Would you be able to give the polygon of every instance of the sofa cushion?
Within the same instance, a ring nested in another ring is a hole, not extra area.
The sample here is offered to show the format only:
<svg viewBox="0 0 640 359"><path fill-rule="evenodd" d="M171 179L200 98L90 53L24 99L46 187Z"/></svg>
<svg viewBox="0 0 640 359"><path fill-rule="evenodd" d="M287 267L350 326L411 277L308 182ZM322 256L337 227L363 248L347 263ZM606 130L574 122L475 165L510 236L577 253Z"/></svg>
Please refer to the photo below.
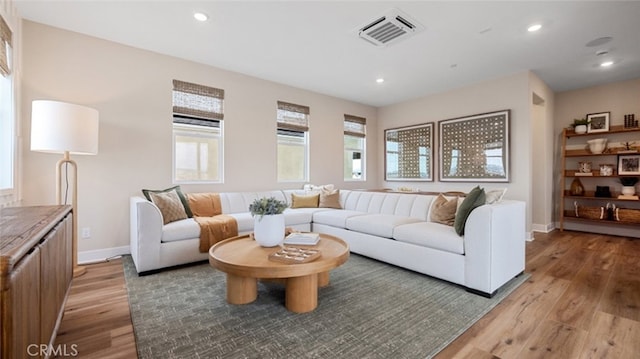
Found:
<svg viewBox="0 0 640 359"><path fill-rule="evenodd" d="M307 224L311 223L314 213L321 211L325 211L328 209L312 208L299 208L295 209L287 209L284 211L285 219L285 225L288 226L302 224Z"/></svg>
<svg viewBox="0 0 640 359"><path fill-rule="evenodd" d="M238 233L252 232L254 227L254 217L248 212L244 212L240 213L233 213L228 215L236 219L238 229Z"/></svg>
<svg viewBox="0 0 640 359"><path fill-rule="evenodd" d="M467 219L469 215L473 209L485 204L486 196L484 190L478 186L477 186L467 195L457 211L454 226L455 230L458 235L464 235L464 231Z"/></svg>
<svg viewBox="0 0 640 359"><path fill-rule="evenodd" d="M458 205L458 198L453 198L448 200L440 193L437 198L433 202L430 213L430 218L431 222L439 223L444 225L453 226L455 220L456 212Z"/></svg>
<svg viewBox="0 0 640 359"><path fill-rule="evenodd" d="M366 215L368 213L359 211L351 210L326 210L324 211L318 211L314 212L313 217L313 222L320 224L328 225L339 228L346 228L346 219L356 216Z"/></svg>
<svg viewBox="0 0 640 359"><path fill-rule="evenodd" d="M162 233L161 242L170 242L183 240L188 239L199 238L200 234L200 227L196 221L192 218L189 218L169 223L163 226Z"/></svg>
<svg viewBox="0 0 640 359"><path fill-rule="evenodd" d="M320 193L319 203L319 207L324 208L328 208L341 209L340 200L340 194L338 189L330 191L326 190L322 190Z"/></svg>
<svg viewBox="0 0 640 359"><path fill-rule="evenodd" d="M152 201L158 208L162 214L163 224L167 224L176 221L188 218L184 206L175 190L164 192L150 192L149 195Z"/></svg>
<svg viewBox="0 0 640 359"><path fill-rule="evenodd" d="M150 194L153 193L161 193L175 191L180 199L181 202L187 215L187 217L191 218L193 216L189 206L188 201L186 197L182 191L180 186L176 186L161 190L156 190L142 189L143 194L147 200L152 201Z"/></svg>
<svg viewBox="0 0 640 359"><path fill-rule="evenodd" d="M317 208L319 203L320 193L316 193L307 195L303 195L292 193L291 196L291 209L302 208Z"/></svg>
<svg viewBox="0 0 640 359"><path fill-rule="evenodd" d="M393 238L398 241L409 243L421 246L445 251L457 254L464 254L464 250L463 237L457 235L453 227L442 224L431 222L420 222L397 226L394 230Z"/></svg>
<svg viewBox="0 0 640 359"><path fill-rule="evenodd" d="M346 228L350 230L357 231L363 233L374 235L386 238L392 238L394 228L399 225L411 223L420 222L420 220L416 218L402 216L383 214L368 214L364 215L351 217L346 220Z"/></svg>

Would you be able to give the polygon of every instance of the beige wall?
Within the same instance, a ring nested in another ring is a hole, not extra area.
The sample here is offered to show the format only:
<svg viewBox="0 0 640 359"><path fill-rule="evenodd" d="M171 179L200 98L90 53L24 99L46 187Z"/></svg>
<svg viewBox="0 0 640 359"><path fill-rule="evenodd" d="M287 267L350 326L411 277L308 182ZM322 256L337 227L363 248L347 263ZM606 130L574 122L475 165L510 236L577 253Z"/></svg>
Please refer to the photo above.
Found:
<svg viewBox="0 0 640 359"><path fill-rule="evenodd" d="M574 118L585 118L588 113L610 112L610 125L624 125L624 114L635 114L636 118L640 117L640 78L631 80L570 91L556 93L555 100L555 110L554 114L555 120L554 134L555 138L555 158L560 159L561 138L562 130L572 124ZM556 179L554 187L555 221L559 219L559 196L563 185L560 181L560 174L561 164L557 160L553 170ZM624 235L623 231L610 226L604 229L608 233ZM601 185L620 186L613 179L606 183ZM640 135L637 135L636 143L640 143ZM626 230L638 231L634 227ZM610 138L615 141L615 135ZM593 164L601 163L598 161ZM591 229L598 230L596 227Z"/></svg>
<svg viewBox="0 0 640 359"><path fill-rule="evenodd" d="M532 136L531 149L531 192L532 226L533 231L547 232L555 228L553 217L553 192L554 134L554 93L536 74L530 73L530 80L531 131Z"/></svg>
<svg viewBox="0 0 640 359"><path fill-rule="evenodd" d="M459 89L429 96L381 108L378 113L378 136L382 142L385 129L424 123L434 122L436 131L435 140L434 182L390 182L381 177L381 183L383 187L396 188L404 186L427 191L468 191L480 183L466 182L438 182L437 150L439 141L437 122L441 120L508 109L511 111L510 128L510 173L511 181L507 183L481 183L482 188L508 188L506 198L527 201L527 232L531 231L531 199L532 143L530 113L531 109L530 76L528 71ZM384 156L380 155L377 160L380 171L384 172Z"/></svg>
<svg viewBox="0 0 640 359"><path fill-rule="evenodd" d="M23 25L24 39L22 105L21 125L24 133L30 134L31 101L38 99L48 99L76 103L96 108L100 113L99 153L95 156L74 156L79 168L79 228L91 227L92 238L79 240L79 252L108 248L129 246L129 196L140 195L141 188L164 188L172 185L172 124L172 79L179 79L225 89L224 149L225 153L224 185L182 185L187 192L204 191L241 191L283 188L302 188L302 183L279 184L276 180L276 142L275 127L276 101L281 100L310 106L310 182L316 184L334 183L338 188L374 188L379 182L376 155L378 148L376 108L307 91L208 66L122 45L24 20ZM28 138L24 141L22 162L24 166L23 204L30 205L55 203L55 163L61 156L28 151L30 144ZM372 134L367 140L367 182L344 182L342 170L343 152L343 117L345 113L365 117Z"/></svg>

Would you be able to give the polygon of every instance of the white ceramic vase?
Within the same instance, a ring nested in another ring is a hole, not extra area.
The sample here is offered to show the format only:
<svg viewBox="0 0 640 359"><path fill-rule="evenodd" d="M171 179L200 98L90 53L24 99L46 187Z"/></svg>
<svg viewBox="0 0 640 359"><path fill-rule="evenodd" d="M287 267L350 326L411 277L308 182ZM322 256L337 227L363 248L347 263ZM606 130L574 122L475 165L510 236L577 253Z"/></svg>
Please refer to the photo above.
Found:
<svg viewBox="0 0 640 359"><path fill-rule="evenodd" d="M622 195L633 196L635 193L635 186L622 186L622 190L621 191Z"/></svg>
<svg viewBox="0 0 640 359"><path fill-rule="evenodd" d="M579 125L575 126L574 130L576 134L583 134L587 132L587 126L585 125Z"/></svg>
<svg viewBox="0 0 640 359"><path fill-rule="evenodd" d="M273 215L255 216L254 221L254 238L262 247L273 247L278 245L284 241L285 225L284 214Z"/></svg>
<svg viewBox="0 0 640 359"><path fill-rule="evenodd" d="M607 143L607 139L603 138L598 138L600 139L595 139L587 141L591 153L595 154L599 154L603 153L606 148Z"/></svg>

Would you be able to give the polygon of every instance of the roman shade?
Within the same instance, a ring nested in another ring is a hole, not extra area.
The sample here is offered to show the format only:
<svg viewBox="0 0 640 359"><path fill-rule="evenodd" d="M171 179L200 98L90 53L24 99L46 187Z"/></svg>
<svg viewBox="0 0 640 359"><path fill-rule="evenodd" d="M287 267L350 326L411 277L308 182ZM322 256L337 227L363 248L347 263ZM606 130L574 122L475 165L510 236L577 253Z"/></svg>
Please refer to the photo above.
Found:
<svg viewBox="0 0 640 359"><path fill-rule="evenodd" d="M9 27L2 16L0 16L0 75L7 77L10 73L10 68L9 66L10 62L9 57L11 53L9 49L12 45L12 33Z"/></svg>
<svg viewBox="0 0 640 359"><path fill-rule="evenodd" d="M223 108L224 90L197 84L177 80L173 80L173 103L174 123L178 123L211 127L219 127L219 121L223 120Z"/></svg>
<svg viewBox="0 0 640 359"><path fill-rule="evenodd" d="M365 137L366 131L365 133L366 125L366 118L359 117L351 115L345 114L344 117L344 135L347 135L357 137Z"/></svg>
<svg viewBox="0 0 640 359"><path fill-rule="evenodd" d="M278 130L292 131L299 132L304 132L308 131L308 116L310 113L309 107L280 101L276 102L278 107L277 116L277 126Z"/></svg>

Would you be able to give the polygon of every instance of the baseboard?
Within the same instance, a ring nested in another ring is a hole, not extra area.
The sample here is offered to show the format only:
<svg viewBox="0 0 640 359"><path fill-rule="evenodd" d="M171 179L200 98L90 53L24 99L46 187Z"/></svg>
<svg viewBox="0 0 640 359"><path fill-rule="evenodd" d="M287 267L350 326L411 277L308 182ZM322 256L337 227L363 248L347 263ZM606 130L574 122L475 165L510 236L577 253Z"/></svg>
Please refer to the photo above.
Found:
<svg viewBox="0 0 640 359"><path fill-rule="evenodd" d="M553 223L549 223L547 224L532 224L532 231L534 232L549 233L555 229L556 227L557 226Z"/></svg>
<svg viewBox="0 0 640 359"><path fill-rule="evenodd" d="M533 233L532 231L529 231L525 232L525 240L528 241L533 241L534 239Z"/></svg>
<svg viewBox="0 0 640 359"><path fill-rule="evenodd" d="M78 252L78 264L86 264L104 261L109 258L115 257L123 255L130 254L130 246L121 246L123 247L105 248L107 249L94 250Z"/></svg>

